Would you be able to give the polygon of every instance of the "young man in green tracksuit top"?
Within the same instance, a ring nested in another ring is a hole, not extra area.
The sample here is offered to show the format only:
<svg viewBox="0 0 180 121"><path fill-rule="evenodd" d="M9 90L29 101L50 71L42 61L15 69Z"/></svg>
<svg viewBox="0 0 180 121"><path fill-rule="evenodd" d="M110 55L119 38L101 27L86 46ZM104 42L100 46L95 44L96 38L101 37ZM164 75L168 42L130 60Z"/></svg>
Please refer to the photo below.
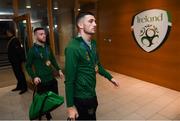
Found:
<svg viewBox="0 0 180 121"><path fill-rule="evenodd" d="M53 91L54 92L58 94L58 86L57 81L53 75L53 68L54 68L58 71L61 79L63 76L63 74L59 66L56 61L54 56L48 45L44 44L46 43L46 36L44 28L39 27L34 29L34 34L36 41L31 49L29 50L27 59L26 68L28 73L31 77L33 79L33 83L37 86L37 92ZM49 111L46 115L46 117L49 121L52 118L50 113ZM38 118L41 119L41 117Z"/></svg>
<svg viewBox="0 0 180 121"><path fill-rule="evenodd" d="M67 46L65 50L65 86L67 105L68 117L72 120L96 120L96 109L98 104L95 90L96 82L96 73L98 73L105 77L112 82L115 86L119 86L119 82L114 79L101 65L98 58L96 50L96 41L92 39L92 35L94 34L96 29L96 25L95 18L93 14L89 12L80 12L77 17L76 19L76 23L78 30L79 34L77 37L73 38Z"/></svg>

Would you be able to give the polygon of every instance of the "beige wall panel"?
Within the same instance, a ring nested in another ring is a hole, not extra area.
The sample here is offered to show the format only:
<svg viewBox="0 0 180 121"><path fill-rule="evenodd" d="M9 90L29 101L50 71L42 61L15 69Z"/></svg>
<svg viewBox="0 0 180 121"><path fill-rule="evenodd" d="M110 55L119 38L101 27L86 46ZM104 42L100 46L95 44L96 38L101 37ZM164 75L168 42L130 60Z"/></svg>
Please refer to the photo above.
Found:
<svg viewBox="0 0 180 121"><path fill-rule="evenodd" d="M65 48L72 37L73 28L72 21L72 11L68 10L70 11L67 11L59 15L60 22L59 20L60 28L59 34L60 42L60 46L59 44L60 48L60 55L63 56L64 56L64 52Z"/></svg>

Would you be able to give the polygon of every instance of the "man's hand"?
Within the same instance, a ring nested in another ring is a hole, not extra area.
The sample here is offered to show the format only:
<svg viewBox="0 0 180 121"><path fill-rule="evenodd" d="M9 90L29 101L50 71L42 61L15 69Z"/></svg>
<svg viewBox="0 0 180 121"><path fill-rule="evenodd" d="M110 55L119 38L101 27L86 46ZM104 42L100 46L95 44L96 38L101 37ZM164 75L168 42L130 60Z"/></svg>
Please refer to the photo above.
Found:
<svg viewBox="0 0 180 121"><path fill-rule="evenodd" d="M112 77L111 82L115 85L113 86L119 87L119 81L118 81L113 78Z"/></svg>
<svg viewBox="0 0 180 121"><path fill-rule="evenodd" d="M77 111L75 107L68 107L67 110L68 114L68 118L71 120L75 120L77 117L78 119L78 115L79 116Z"/></svg>
<svg viewBox="0 0 180 121"><path fill-rule="evenodd" d="M39 77L35 77L34 80L33 80L35 85L39 85L37 84L41 83L41 79Z"/></svg>
<svg viewBox="0 0 180 121"><path fill-rule="evenodd" d="M59 74L61 79L65 76L64 75L61 70L59 70Z"/></svg>

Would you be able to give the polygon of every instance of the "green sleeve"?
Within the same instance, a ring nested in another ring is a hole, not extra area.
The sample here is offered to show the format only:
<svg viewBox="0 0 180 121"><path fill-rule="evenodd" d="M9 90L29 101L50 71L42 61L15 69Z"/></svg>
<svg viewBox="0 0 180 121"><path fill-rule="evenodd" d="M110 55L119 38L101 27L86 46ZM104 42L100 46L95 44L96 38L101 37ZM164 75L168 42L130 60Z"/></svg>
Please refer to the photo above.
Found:
<svg viewBox="0 0 180 121"><path fill-rule="evenodd" d="M100 63L99 58L97 53L96 51L96 56L98 68L99 74L103 76L109 80L113 79L112 78L112 75L104 69L102 65ZM94 39L93 42L92 40L93 44L95 47L96 49L96 42Z"/></svg>
<svg viewBox="0 0 180 121"><path fill-rule="evenodd" d="M77 51L73 48L66 48L65 53L65 76L66 74L65 79L65 89L66 95L67 107L72 107L74 104L74 85L76 78L76 74L77 68L78 58L76 52Z"/></svg>
<svg viewBox="0 0 180 121"><path fill-rule="evenodd" d="M34 56L35 56L32 48L29 50L27 57L26 68L26 69L28 73L31 77L32 79L38 76L34 73L34 72L32 68Z"/></svg>
<svg viewBox="0 0 180 121"><path fill-rule="evenodd" d="M100 63L98 63L98 67L99 71L98 69L100 75L101 75L108 79L109 80L113 79L112 78L112 75L104 69Z"/></svg>
<svg viewBox="0 0 180 121"><path fill-rule="evenodd" d="M55 57L51 50L50 51L50 60L53 66L56 70L60 70L61 69L57 62Z"/></svg>

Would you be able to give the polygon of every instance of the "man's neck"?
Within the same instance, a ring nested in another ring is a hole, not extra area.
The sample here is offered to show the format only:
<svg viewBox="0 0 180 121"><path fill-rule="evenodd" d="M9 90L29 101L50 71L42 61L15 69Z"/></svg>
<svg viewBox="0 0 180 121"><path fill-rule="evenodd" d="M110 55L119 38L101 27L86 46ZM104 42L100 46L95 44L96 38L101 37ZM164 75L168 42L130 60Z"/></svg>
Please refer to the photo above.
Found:
<svg viewBox="0 0 180 121"><path fill-rule="evenodd" d="M92 35L87 34L83 32L79 32L79 34L77 34L83 38L83 40L84 40L88 42L91 42L92 36Z"/></svg>
<svg viewBox="0 0 180 121"><path fill-rule="evenodd" d="M37 39L35 43L43 47L45 46L45 44L40 42L39 42Z"/></svg>
<svg viewBox="0 0 180 121"><path fill-rule="evenodd" d="M85 42L90 48L91 50L91 37L93 36L90 35L78 33L80 34L77 35L82 37L82 38Z"/></svg>

